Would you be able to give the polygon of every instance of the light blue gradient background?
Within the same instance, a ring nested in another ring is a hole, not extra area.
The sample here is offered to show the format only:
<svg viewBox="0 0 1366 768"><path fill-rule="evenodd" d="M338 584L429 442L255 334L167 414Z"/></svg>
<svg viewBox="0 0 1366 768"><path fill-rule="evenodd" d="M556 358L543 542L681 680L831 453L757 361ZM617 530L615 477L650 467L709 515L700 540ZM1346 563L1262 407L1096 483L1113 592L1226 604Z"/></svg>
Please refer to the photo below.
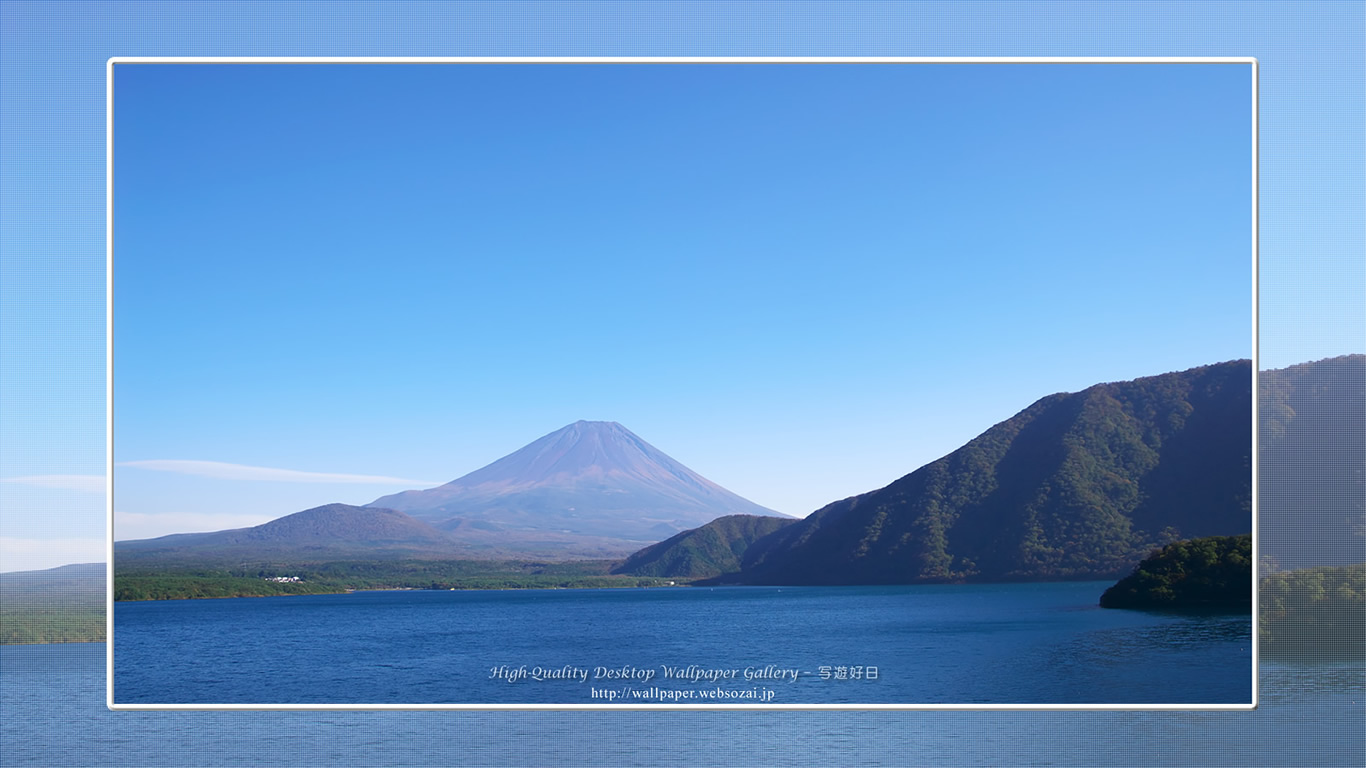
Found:
<svg viewBox="0 0 1366 768"><path fill-rule="evenodd" d="M1361 3L562 3L4 3L0 12L0 476L98 476L104 469L105 60L110 56L527 55L1255 56L1260 60L1261 366L1268 369L1366 349L1366 141L1366 27ZM508 762L541 762L551 753L567 763L645 761L642 745L657 743L660 762L682 757L714 763L802 762L803 745L841 743L848 762L954 763L953 754L916 754L916 735L928 729L999 744L1006 763L1118 764L1239 762L1228 745L1277 730L1252 712L1103 717L1076 713L734 714L471 714L407 715L414 725L453 733L449 763L466 754L505 755ZM49 540L73 553L103 536L104 509L99 493L7 484L0 509L0 539ZM278 737L340 718L329 714L246 713L213 717L213 731L262 731ZM1305 763L1313 763L1313 739L1362 744L1363 705L1359 699L1353 707L1329 710L1295 735L1306 740ZM684 747L723 719L732 738L705 752ZM1088 733L1112 738L1117 728L1133 737L1132 754L1094 747ZM184 760L205 765L232 762L230 755L203 751ZM502 741L507 751L461 750L456 735L473 745ZM554 738L562 748L548 754L541 738ZM1255 760L1254 747L1233 752Z"/></svg>

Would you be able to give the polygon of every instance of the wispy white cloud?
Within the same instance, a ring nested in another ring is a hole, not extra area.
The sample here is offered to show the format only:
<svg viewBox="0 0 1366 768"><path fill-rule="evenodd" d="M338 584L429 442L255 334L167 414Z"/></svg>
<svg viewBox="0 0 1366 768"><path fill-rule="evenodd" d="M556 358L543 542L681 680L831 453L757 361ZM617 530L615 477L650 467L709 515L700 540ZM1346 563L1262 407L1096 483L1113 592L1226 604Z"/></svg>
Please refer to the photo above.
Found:
<svg viewBox="0 0 1366 768"><path fill-rule="evenodd" d="M50 489L71 490L93 493L104 493L106 489L106 480L104 475L58 475L54 474L0 478L0 483L9 483Z"/></svg>
<svg viewBox="0 0 1366 768"><path fill-rule="evenodd" d="M211 461L166 459L119 462L118 466L144 469L220 479L299 483L372 484L418 486L434 486L442 483L383 476L313 472L243 465Z"/></svg>
<svg viewBox="0 0 1366 768"><path fill-rule="evenodd" d="M171 534L207 532L250 527L268 522L277 517L267 514L200 513L171 513L153 514L125 512L116 509L114 515L114 538L118 541L152 538Z"/></svg>
<svg viewBox="0 0 1366 768"><path fill-rule="evenodd" d="M9 537L0 537L0 572L40 570L76 563L105 562L107 554L106 541L102 538L71 538L33 539Z"/></svg>

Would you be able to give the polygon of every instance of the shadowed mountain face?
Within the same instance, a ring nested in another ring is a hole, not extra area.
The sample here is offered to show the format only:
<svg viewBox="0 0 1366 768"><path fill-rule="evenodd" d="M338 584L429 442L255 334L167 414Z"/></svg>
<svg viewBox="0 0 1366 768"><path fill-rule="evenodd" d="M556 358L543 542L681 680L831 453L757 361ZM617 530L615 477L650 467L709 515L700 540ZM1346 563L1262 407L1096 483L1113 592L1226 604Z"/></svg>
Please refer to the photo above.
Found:
<svg viewBox="0 0 1366 768"><path fill-rule="evenodd" d="M397 509L457 534L472 526L513 535L519 532L544 531L638 543L621 554L639 549L639 543L660 541L680 531L701 526L721 516L736 514L782 516L740 497L698 475L615 422L579 421L541 438L494 463L435 489L407 491L378 499L369 506Z"/></svg>
<svg viewBox="0 0 1366 768"><path fill-rule="evenodd" d="M678 534L667 540L640 550L614 569L612 573L645 576L695 578L710 578L739 572L744 553L753 542L779 529L798 522L794 519L745 515L733 515L717 519L701 527Z"/></svg>
<svg viewBox="0 0 1366 768"><path fill-rule="evenodd" d="M1124 574L1153 548L1180 538L1243 534L1251 530L1252 370L1246 359L1126 382L1096 385L1082 392L1047 396L952 453L880 489L828 505L803 520L752 542L745 553L741 581L776 584L847 584L1111 578Z"/></svg>
<svg viewBox="0 0 1366 768"><path fill-rule="evenodd" d="M1315 566L1342 566L1366 562L1366 355L1359 354L1332 358L1264 372L1259 376L1260 454L1259 543L1261 556L1281 568L1297 569Z"/></svg>

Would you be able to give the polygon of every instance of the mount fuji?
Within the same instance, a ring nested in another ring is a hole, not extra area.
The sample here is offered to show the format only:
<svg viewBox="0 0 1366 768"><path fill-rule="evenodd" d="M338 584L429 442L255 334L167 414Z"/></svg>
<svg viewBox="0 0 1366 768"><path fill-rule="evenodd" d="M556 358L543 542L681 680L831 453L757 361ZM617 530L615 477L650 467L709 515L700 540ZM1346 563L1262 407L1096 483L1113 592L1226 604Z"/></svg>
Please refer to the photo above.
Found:
<svg viewBox="0 0 1366 768"><path fill-rule="evenodd" d="M395 509L456 535L482 539L511 539L548 534L598 539L598 551L612 539L626 553L730 514L788 517L741 497L700 476L616 422L578 421L543 437L489 465L436 488L406 491L377 499L367 507Z"/></svg>

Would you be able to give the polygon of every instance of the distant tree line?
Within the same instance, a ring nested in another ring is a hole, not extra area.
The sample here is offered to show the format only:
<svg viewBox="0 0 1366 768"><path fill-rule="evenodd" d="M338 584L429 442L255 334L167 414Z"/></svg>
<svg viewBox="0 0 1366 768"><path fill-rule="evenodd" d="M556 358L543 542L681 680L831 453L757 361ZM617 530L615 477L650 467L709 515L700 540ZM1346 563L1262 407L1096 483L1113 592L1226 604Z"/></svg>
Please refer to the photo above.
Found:
<svg viewBox="0 0 1366 768"><path fill-rule="evenodd" d="M1321 567L1266 575L1260 582L1259 602L1261 606L1259 632L1263 650L1274 656L1347 656L1359 659L1366 657L1366 563L1347 566Z"/></svg>
<svg viewBox="0 0 1366 768"><path fill-rule="evenodd" d="M0 644L29 644L83 642L103 642L106 638L106 614L103 607L82 609L69 607L49 608L34 605L18 606L5 605L0 610Z"/></svg>
<svg viewBox="0 0 1366 768"><path fill-rule="evenodd" d="M115 570L114 591L115 601L187 599L335 593L350 590L387 589L506 589L595 588L658 586L669 582L660 578L610 575L611 561L589 561L550 563L507 561L402 560L384 561L370 560L281 565L254 565L222 570L170 569ZM280 576L297 576L298 582L282 582L270 580Z"/></svg>
<svg viewBox="0 0 1366 768"><path fill-rule="evenodd" d="M439 589L570 588L658 586L669 583L659 578L608 576L609 562L551 563L498 563L463 561L401 561L382 563L357 561L291 567L288 572L259 566L237 571L133 572L115 575L115 599L132 600L281 595L386 588ZM1366 649L1366 565L1362 564L1270 573L1261 578L1259 632L1263 651L1272 656L1361 657ZM1247 607L1250 578L1250 535L1178 542L1163 548L1113 589L1121 602L1133 589L1152 595L1141 607ZM103 583L92 579L79 593L66 583L60 590L7 591L0 605L0 644L104 641L106 637ZM270 575L300 575L301 583L268 582Z"/></svg>

